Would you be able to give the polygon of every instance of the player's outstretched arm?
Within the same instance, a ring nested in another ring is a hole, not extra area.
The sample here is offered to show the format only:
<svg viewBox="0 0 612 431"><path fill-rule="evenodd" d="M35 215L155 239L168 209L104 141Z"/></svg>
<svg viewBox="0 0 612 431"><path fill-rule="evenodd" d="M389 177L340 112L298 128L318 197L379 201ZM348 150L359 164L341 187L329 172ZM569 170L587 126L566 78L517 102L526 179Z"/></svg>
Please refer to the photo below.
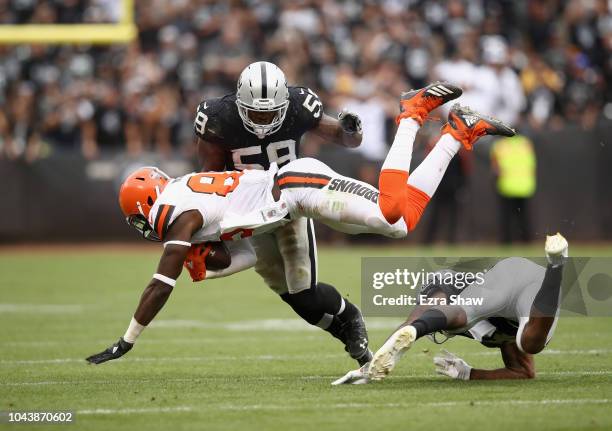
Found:
<svg viewBox="0 0 612 431"><path fill-rule="evenodd" d="M535 378L535 365L532 355L521 352L515 342L503 344L500 350L505 366L504 368L492 370L488 370L472 369L470 377L470 380L488 380L511 379L531 379Z"/></svg>
<svg viewBox="0 0 612 431"><path fill-rule="evenodd" d="M327 141L332 141L343 146L350 148L358 147L361 143L362 137L362 129L361 120L357 114L343 110L336 119L326 114L323 114L318 126L311 131Z"/></svg>
<svg viewBox="0 0 612 431"><path fill-rule="evenodd" d="M87 357L87 361L94 364L98 364L121 357L131 349L140 334L164 306L172 291L177 279L182 271L183 264L191 245L189 241L194 232L202 226L202 218L198 213L191 211L183 214L171 225L165 239L164 251L160 259L157 270L152 279L145 289L132 319L125 334L113 345L101 352Z"/></svg>

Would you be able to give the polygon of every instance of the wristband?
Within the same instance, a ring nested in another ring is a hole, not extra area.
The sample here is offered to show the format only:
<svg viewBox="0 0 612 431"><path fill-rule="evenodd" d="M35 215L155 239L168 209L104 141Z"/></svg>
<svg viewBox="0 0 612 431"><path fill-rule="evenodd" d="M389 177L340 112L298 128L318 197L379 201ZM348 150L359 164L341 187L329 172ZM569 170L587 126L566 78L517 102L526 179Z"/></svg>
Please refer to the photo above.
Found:
<svg viewBox="0 0 612 431"><path fill-rule="evenodd" d="M153 278L158 280L172 287L175 287L176 283L176 280L161 274L157 273L156 272L153 276Z"/></svg>
<svg viewBox="0 0 612 431"><path fill-rule="evenodd" d="M177 245L182 246L191 247L192 244L188 242L184 241L174 240L169 240L171 241L164 242L163 245L164 248L169 245Z"/></svg>

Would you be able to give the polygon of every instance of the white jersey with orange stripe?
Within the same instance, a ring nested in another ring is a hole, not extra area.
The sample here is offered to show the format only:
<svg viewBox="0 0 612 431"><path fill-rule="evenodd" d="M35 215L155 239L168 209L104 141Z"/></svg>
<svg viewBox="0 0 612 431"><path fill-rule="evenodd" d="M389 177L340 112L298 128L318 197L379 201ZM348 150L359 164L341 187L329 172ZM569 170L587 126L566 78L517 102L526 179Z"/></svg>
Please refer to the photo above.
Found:
<svg viewBox="0 0 612 431"><path fill-rule="evenodd" d="M238 239L269 231L288 221L284 218L287 214L286 205L281 202L275 202L271 192L274 182L275 168L267 171L257 170L193 173L174 179L167 185L154 204L149 215L149 222L162 241L171 225L183 212L197 210L203 218L203 225L191 238L191 243Z"/></svg>

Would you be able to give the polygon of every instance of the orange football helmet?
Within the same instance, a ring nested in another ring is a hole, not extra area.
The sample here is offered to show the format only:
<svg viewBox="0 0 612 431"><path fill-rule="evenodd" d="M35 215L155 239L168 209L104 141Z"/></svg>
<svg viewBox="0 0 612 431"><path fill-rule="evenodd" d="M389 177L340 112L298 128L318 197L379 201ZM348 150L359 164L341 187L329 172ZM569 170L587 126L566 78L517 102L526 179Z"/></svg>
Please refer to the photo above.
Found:
<svg viewBox="0 0 612 431"><path fill-rule="evenodd" d="M136 229L142 234L145 239L159 241L159 239L148 222L148 218L150 211L156 200L170 180L169 176L159 169L155 167L141 167L126 178L121 187L119 193L119 203L128 224Z"/></svg>

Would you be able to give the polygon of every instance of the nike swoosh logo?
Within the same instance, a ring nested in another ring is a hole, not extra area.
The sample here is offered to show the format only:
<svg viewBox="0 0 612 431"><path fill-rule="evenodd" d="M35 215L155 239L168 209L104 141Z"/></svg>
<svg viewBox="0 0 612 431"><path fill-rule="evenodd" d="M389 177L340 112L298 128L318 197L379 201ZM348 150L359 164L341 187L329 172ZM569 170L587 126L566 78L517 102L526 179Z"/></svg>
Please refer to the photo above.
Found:
<svg viewBox="0 0 612 431"><path fill-rule="evenodd" d="M203 107L203 109L207 109L207 102L204 102Z"/></svg>

